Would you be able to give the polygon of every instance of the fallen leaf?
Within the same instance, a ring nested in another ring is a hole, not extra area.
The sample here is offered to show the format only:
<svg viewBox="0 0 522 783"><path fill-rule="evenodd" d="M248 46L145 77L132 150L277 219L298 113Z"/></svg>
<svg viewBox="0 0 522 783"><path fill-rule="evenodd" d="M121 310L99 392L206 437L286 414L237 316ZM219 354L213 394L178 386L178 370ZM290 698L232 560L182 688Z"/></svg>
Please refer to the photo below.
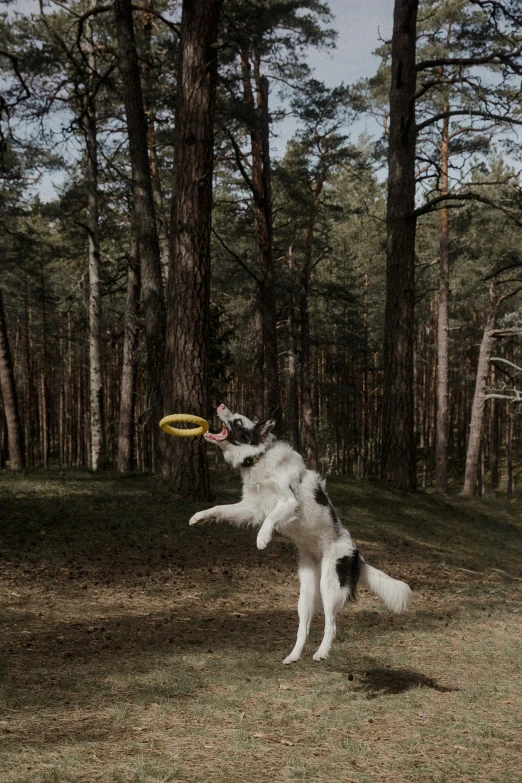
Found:
<svg viewBox="0 0 522 783"><path fill-rule="evenodd" d="M464 747L459 745L454 745L453 748L465 751L466 750L468 750Z"/></svg>
<svg viewBox="0 0 522 783"><path fill-rule="evenodd" d="M291 686L284 683L280 683L279 685L279 689L284 690L290 690L291 688Z"/></svg>

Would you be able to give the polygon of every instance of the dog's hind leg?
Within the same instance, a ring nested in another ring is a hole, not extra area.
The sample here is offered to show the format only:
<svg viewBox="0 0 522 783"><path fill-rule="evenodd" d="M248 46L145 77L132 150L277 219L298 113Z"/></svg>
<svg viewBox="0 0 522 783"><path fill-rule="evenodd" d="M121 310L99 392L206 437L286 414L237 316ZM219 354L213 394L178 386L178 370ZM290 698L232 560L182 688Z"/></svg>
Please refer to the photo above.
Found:
<svg viewBox="0 0 522 783"><path fill-rule="evenodd" d="M320 589L323 606L325 621L324 637L318 650L313 656L314 660L319 661L327 658L333 641L336 635L336 616L337 612L344 604L348 595L348 588L341 587L335 566L335 562L329 558L325 558L322 563L321 574Z"/></svg>
<svg viewBox="0 0 522 783"><path fill-rule="evenodd" d="M299 565L300 591L298 606L299 624L296 643L294 648L290 654L284 659L283 664L289 664L297 661L300 657L307 639L317 600L319 597L319 592L320 570L318 565L308 553L301 553Z"/></svg>

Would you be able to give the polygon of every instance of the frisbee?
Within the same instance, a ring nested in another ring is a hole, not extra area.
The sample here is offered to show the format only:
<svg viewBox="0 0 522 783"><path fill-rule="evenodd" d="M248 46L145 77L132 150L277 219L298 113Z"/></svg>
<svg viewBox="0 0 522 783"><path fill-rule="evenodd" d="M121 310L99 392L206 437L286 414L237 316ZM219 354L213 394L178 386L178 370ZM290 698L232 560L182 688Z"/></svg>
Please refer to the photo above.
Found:
<svg viewBox="0 0 522 783"><path fill-rule="evenodd" d="M170 435L181 437L198 436L208 431L209 425L207 421L201 417L189 414L174 414L164 417L159 424L160 428L166 433ZM175 422L181 422L199 425L188 429L180 429L169 425Z"/></svg>

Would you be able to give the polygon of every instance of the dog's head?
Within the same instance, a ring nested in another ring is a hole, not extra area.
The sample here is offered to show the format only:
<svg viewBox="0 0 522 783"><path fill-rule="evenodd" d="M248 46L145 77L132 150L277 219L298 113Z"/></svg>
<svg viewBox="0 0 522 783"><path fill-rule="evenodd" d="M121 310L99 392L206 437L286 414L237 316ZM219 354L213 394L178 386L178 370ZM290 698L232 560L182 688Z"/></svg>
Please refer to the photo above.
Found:
<svg viewBox="0 0 522 783"><path fill-rule="evenodd" d="M266 446L275 439L271 432L275 424L273 420L258 421L254 422L243 414L233 413L222 403L217 409L217 414L223 426L221 432L216 434L208 433L203 434L206 441L217 445L223 450L226 460L234 464L239 464L243 459L264 453Z"/></svg>

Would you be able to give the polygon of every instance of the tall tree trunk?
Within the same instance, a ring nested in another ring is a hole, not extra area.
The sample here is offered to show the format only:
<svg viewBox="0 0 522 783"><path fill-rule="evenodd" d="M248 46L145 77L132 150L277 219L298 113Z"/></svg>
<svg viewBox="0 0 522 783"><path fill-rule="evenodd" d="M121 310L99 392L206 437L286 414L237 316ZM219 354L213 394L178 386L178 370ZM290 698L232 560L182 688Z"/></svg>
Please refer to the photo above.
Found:
<svg viewBox="0 0 522 783"><path fill-rule="evenodd" d="M44 269L42 263L41 268L42 315L42 367L41 382L40 386L41 390L41 422L42 462L45 469L49 468L50 438L50 414L49 405L47 339L47 318L46 295Z"/></svg>
<svg viewBox="0 0 522 783"><path fill-rule="evenodd" d="M490 406L490 439L489 462L491 484L493 488L497 488L499 484L500 474L499 468L500 458L500 448L499 407L497 399L491 399ZM494 389L496 386L496 369L494 364L491 369L491 384Z"/></svg>
<svg viewBox="0 0 522 783"><path fill-rule="evenodd" d="M8 456L8 438L7 423L5 414L3 410L0 410L0 469L5 469Z"/></svg>
<svg viewBox="0 0 522 783"><path fill-rule="evenodd" d="M166 370L166 386L169 411L193 413L204 416L209 413L208 372L210 281L210 250L215 103L217 74L217 54L216 43L221 0L184 0L182 11L180 60L174 146L175 151L170 254L168 285L168 316ZM184 497L208 499L210 494L208 469L203 438L187 439L169 438L165 472L172 479L174 491Z"/></svg>
<svg viewBox="0 0 522 783"><path fill-rule="evenodd" d="M318 454L316 432L312 399L311 355L310 334L309 297L309 288L313 265L314 232L317 215L316 204L323 187L323 181L319 179L314 192L314 203L310 212L305 229L303 263L300 280L300 353L302 410L307 458L309 469L318 470Z"/></svg>
<svg viewBox="0 0 522 783"><path fill-rule="evenodd" d="M74 438L73 399L73 388L74 378L72 352L72 334L71 313L69 309L67 316L67 364L65 384L65 450L65 463L68 468L73 467L74 451Z"/></svg>
<svg viewBox="0 0 522 783"><path fill-rule="evenodd" d="M263 312L263 299L262 284L258 284L255 299L254 326L254 356L253 369L256 380L253 387L253 416L255 420L262 420L265 416L265 338Z"/></svg>
<svg viewBox="0 0 522 783"><path fill-rule="evenodd" d="M277 319L275 273L273 254L273 218L269 132L269 82L260 72L260 58L257 53L254 62L254 75L256 87L256 97L258 114L261 122L261 189L263 202L262 208L266 233L266 243L262 248L263 296L263 317L265 352L265 366L267 393L267 415L275 419L281 436L283 420L281 405L281 396L278 361Z"/></svg>
<svg viewBox="0 0 522 783"><path fill-rule="evenodd" d="M235 149L240 169L252 192L259 272L258 291L256 298L256 322L262 323L264 373L266 393L266 409L260 413L275 419L280 433L282 424L281 398L278 361L276 295L275 276L273 256L273 224L269 135L268 80L261 75L259 54L254 55L252 68L251 55L246 41L240 51L242 71L243 96L250 115L251 163L251 171L248 175L241 161L241 154L236 144ZM256 359L260 363L260 352L258 344ZM258 398L255 405L256 409L260 407Z"/></svg>
<svg viewBox="0 0 522 783"><path fill-rule="evenodd" d="M513 412L512 403L507 403L506 420L506 494L508 501L511 501L513 497L514 483L513 471L512 452L513 430Z"/></svg>
<svg viewBox="0 0 522 783"><path fill-rule="evenodd" d="M25 455L26 460L26 464L29 468L34 467L35 460L34 455L34 371L33 336L33 314L31 296L31 288L29 276L27 274L26 279L25 306L26 310L26 357L25 361L26 381L25 389L24 410Z"/></svg>
<svg viewBox="0 0 522 783"><path fill-rule="evenodd" d="M145 113L147 120L149 156L150 156L151 178L159 243L160 247L161 263L163 273L166 277L168 270L169 245L168 228L160 176L159 161L157 151L157 141L155 117L153 103L153 87L151 71L151 64L153 59L151 41L152 25L154 6L153 0L145 0L142 16L142 22L145 46L144 57L144 86Z"/></svg>
<svg viewBox="0 0 522 783"><path fill-rule="evenodd" d="M310 335L310 322L308 302L308 288L309 282L306 278L301 280L300 297L300 354L301 376L301 390L303 425L308 467L314 470L318 470L318 457L315 424L312 403L311 358Z"/></svg>
<svg viewBox="0 0 522 783"><path fill-rule="evenodd" d="M292 300L289 305L288 328L289 337L288 360L288 408L287 417L289 438L292 446L296 451L300 451L299 409L298 370L298 344L294 312L294 304Z"/></svg>
<svg viewBox="0 0 522 783"><path fill-rule="evenodd" d="M113 4L119 52L119 63L127 124L132 173L133 211L133 224L136 228L141 271L141 284L147 354L148 380L147 390L151 414L151 429L153 440L153 471L158 471L161 467L163 438L157 425L163 414L165 326L165 307L162 286L160 251L155 218L154 200L148 149L147 123L145 114L138 58L134 32L131 0L114 0Z"/></svg>
<svg viewBox="0 0 522 783"><path fill-rule="evenodd" d="M449 289L449 209L445 205L441 210L440 223L440 260L438 315L437 390L436 443L436 464L435 487L436 491L442 493L447 492L448 482L448 445L449 423L449 315L448 311ZM449 117L443 119L443 125L441 145L441 195L448 195L449 147Z"/></svg>
<svg viewBox="0 0 522 783"><path fill-rule="evenodd" d="M89 346L90 416L91 458L91 470L96 471L104 467L106 463L105 444L104 410L102 370L102 322L100 280L100 259L97 144L97 119L94 98L91 98L87 111L86 123L87 161L88 220L89 272ZM90 54L91 66L95 65Z"/></svg>
<svg viewBox="0 0 522 783"><path fill-rule="evenodd" d="M361 424L360 431L361 439L360 443L361 467L358 478L360 479L367 477L368 465L371 450L370 443L370 424L369 395L368 363L370 358L368 336L368 285L369 281L367 272L364 276L363 320L363 352L362 385L361 416Z"/></svg>
<svg viewBox="0 0 522 783"><path fill-rule="evenodd" d="M127 273L127 285L123 355L120 400L117 465L118 472L129 472L135 468L134 444L136 389L138 365L139 323L138 315L140 292L138 246L135 229L132 233L129 263Z"/></svg>
<svg viewBox="0 0 522 783"><path fill-rule="evenodd" d="M489 301L489 310L486 325L484 331L479 353L475 388L472 407L470 428L463 489L461 495L470 496L476 494L477 474L479 461L485 409L485 396L491 355L495 337L495 330L499 301L496 295L496 285L493 279L490 284Z"/></svg>
<svg viewBox="0 0 522 783"><path fill-rule="evenodd" d="M392 46L392 68L390 98L390 116L388 193L387 210L387 254L382 433L382 476L396 488L412 491L416 489L416 465L414 419L414 300L415 278L415 146L416 142L415 109L416 76L415 61L418 0L395 0Z"/></svg>
<svg viewBox="0 0 522 783"><path fill-rule="evenodd" d="M0 388L2 393L3 405L7 427L10 468L14 470L23 469L25 465L24 439L19 411L17 392L14 375L12 359L9 343L1 290L0 291Z"/></svg>

